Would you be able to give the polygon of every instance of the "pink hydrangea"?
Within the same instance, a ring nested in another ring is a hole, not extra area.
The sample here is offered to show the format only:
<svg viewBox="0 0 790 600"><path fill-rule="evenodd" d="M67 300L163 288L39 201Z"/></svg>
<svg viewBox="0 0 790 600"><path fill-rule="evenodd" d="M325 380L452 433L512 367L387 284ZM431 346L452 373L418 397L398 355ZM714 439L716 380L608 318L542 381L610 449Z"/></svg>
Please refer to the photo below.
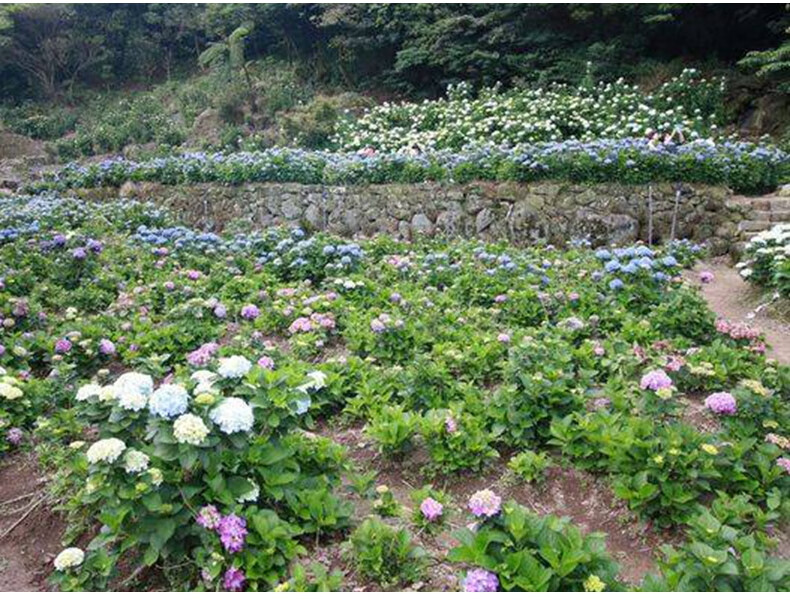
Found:
<svg viewBox="0 0 790 600"><path fill-rule="evenodd" d="M222 517L217 508L213 505L205 505L197 514L196 521L199 525L209 530L216 530L220 523Z"/></svg>
<svg viewBox="0 0 790 600"><path fill-rule="evenodd" d="M501 506L501 498L489 489L485 489L475 493L469 500L468 507L475 516L480 517L492 517L499 513Z"/></svg>
<svg viewBox="0 0 790 600"><path fill-rule="evenodd" d="M647 373L641 378L640 385L641 389L646 390L658 391L658 390L672 387L673 383L667 374L662 370L658 369L659 370L654 370Z"/></svg>
<svg viewBox="0 0 790 600"><path fill-rule="evenodd" d="M737 402L733 395L727 392L718 392L708 396L705 401L705 406L713 412L717 414L721 414L732 415L736 413L737 409Z"/></svg>
<svg viewBox="0 0 790 600"><path fill-rule="evenodd" d="M299 317L290 324L289 329L289 333L294 334L301 332L310 332L312 329L312 323L310 319L306 317Z"/></svg>
<svg viewBox="0 0 790 600"><path fill-rule="evenodd" d="M273 359L267 356L263 356L258 359L257 364L262 368L271 370L274 369L274 363Z"/></svg>
<svg viewBox="0 0 790 600"><path fill-rule="evenodd" d="M191 366L204 366L210 362L213 356L219 348L219 344L214 342L210 342L200 346L197 350L190 352L187 356L187 360Z"/></svg>
<svg viewBox="0 0 790 600"><path fill-rule="evenodd" d="M700 280L703 284L707 284L712 282L715 278L714 274L710 271L705 270L707 271L704 271L700 272L699 276Z"/></svg>
<svg viewBox="0 0 790 600"><path fill-rule="evenodd" d="M790 474L790 458L784 457L782 457L777 459L776 464L783 469L784 469L787 474Z"/></svg>
<svg viewBox="0 0 790 600"><path fill-rule="evenodd" d="M498 341L502 343L508 343L512 340L511 339L510 335L506 333L500 333L497 338Z"/></svg>
<svg viewBox="0 0 790 600"><path fill-rule="evenodd" d="M420 510L425 519L432 522L437 520L443 515L443 505L439 502L432 498L429 497L424 499L420 505Z"/></svg>

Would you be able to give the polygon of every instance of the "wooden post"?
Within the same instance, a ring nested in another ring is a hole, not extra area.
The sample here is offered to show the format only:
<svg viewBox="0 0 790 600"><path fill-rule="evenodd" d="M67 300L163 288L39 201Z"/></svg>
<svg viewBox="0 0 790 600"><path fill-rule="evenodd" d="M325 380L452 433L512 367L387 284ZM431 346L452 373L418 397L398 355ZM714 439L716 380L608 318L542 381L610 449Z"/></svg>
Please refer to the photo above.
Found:
<svg viewBox="0 0 790 600"><path fill-rule="evenodd" d="M653 195L652 184L648 184L648 244L650 247L653 243Z"/></svg>
<svg viewBox="0 0 790 600"><path fill-rule="evenodd" d="M679 206L681 195L681 184L677 184L676 191L671 227L671 241L674 241L676 232L677 218Z"/></svg>

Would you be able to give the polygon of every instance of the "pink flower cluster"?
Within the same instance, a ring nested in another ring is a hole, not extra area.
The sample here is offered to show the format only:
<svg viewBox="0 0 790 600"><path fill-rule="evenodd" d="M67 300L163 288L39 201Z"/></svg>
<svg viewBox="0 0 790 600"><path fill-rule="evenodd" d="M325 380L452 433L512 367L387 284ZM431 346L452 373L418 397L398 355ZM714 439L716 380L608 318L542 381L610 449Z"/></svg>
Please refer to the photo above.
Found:
<svg viewBox="0 0 790 600"><path fill-rule="evenodd" d="M498 588L498 578L495 573L482 569L472 569L467 572L467 576L463 581L463 592L496 592Z"/></svg>
<svg viewBox="0 0 790 600"><path fill-rule="evenodd" d="M659 369L660 370L654 370L647 373L641 378L640 385L641 389L646 390L658 391L658 390L672 387L673 383L669 376L664 371Z"/></svg>
<svg viewBox="0 0 790 600"><path fill-rule="evenodd" d="M468 507L473 514L478 517L492 517L499 513L501 506L501 498L489 489L485 489L475 493L469 500Z"/></svg>
<svg viewBox="0 0 790 600"><path fill-rule="evenodd" d="M433 522L439 519L443 513L443 505L439 502L432 498L429 497L421 502L420 509L422 514L427 521Z"/></svg>
<svg viewBox="0 0 790 600"><path fill-rule="evenodd" d="M333 315L329 313L314 313L308 317L300 317L293 321L289 327L289 332L292 334L303 332L308 332L322 328L329 330L334 329L336 323Z"/></svg>
<svg viewBox="0 0 790 600"><path fill-rule="evenodd" d="M784 457L782 457L777 459L776 463L780 468L784 469L787 474L790 474L790 458Z"/></svg>
<svg viewBox="0 0 790 600"><path fill-rule="evenodd" d="M760 333L757 329L751 327L745 323L732 323L723 319L721 319L716 322L716 328L718 332L728 336L733 339L738 340L754 340L759 337Z"/></svg>
<svg viewBox="0 0 790 600"><path fill-rule="evenodd" d="M721 414L732 415L736 413L737 409L737 402L733 395L727 392L718 392L708 396L705 401L705 405L708 409L717 414Z"/></svg>
<svg viewBox="0 0 790 600"><path fill-rule="evenodd" d="M699 273L699 275L700 281L704 284L708 284L712 282L714 279L714 274L710 271L703 271Z"/></svg>
<svg viewBox="0 0 790 600"><path fill-rule="evenodd" d="M189 364L196 367L199 366L204 366L210 362L212 358L219 348L219 344L215 342L210 342L202 345L196 350L190 352L187 356L187 360Z"/></svg>

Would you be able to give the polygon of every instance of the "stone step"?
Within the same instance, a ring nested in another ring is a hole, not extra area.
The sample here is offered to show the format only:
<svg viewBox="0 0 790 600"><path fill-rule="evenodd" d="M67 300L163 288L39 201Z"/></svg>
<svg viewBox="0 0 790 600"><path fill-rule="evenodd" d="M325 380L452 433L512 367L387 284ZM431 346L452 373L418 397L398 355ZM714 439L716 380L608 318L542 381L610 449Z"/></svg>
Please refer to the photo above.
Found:
<svg viewBox="0 0 790 600"><path fill-rule="evenodd" d="M748 216L748 220L753 221L759 221L777 223L790 221L790 210L774 210L764 211L754 210L749 212Z"/></svg>
<svg viewBox="0 0 790 600"><path fill-rule="evenodd" d="M757 220L744 220L739 223L738 226L739 231L745 233L755 233L769 229L775 224L769 221Z"/></svg>

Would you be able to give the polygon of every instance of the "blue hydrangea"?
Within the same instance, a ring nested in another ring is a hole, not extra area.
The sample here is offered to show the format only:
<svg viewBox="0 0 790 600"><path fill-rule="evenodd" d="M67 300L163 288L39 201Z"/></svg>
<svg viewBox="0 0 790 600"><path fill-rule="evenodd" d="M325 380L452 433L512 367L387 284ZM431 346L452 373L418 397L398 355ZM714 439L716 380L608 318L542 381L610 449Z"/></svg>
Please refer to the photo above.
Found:
<svg viewBox="0 0 790 600"><path fill-rule="evenodd" d="M159 387L151 396L149 403L149 411L153 414L160 417L168 419L178 416L186 412L188 405L189 398L186 389L179 385L166 384Z"/></svg>
<svg viewBox="0 0 790 600"><path fill-rule="evenodd" d="M672 267L677 266L678 262L673 255L668 255L662 259L662 264L667 267Z"/></svg>
<svg viewBox="0 0 790 600"><path fill-rule="evenodd" d="M618 279L620 278L616 278L609 282L609 288L612 290L617 290L622 289L624 285L622 280Z"/></svg>
<svg viewBox="0 0 790 600"><path fill-rule="evenodd" d="M619 261L615 259L605 262L604 268L606 272L610 273L618 271L622 267Z"/></svg>

